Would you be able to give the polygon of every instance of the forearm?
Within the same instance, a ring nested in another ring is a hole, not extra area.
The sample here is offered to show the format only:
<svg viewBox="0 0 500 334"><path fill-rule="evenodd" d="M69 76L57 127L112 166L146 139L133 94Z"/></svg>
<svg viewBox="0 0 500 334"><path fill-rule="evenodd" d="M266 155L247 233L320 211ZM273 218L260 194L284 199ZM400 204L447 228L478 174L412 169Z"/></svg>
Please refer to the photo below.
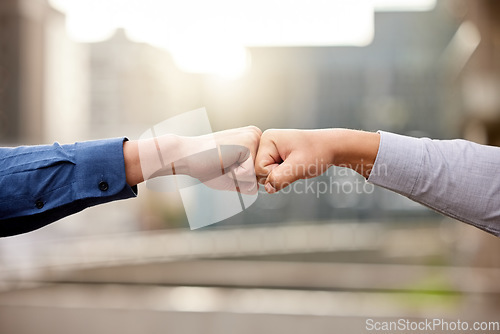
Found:
<svg viewBox="0 0 500 334"><path fill-rule="evenodd" d="M168 134L136 141L124 142L123 149L126 178L127 183L132 186L155 177L175 174L180 175L188 175L203 181L209 178L222 175L225 169L240 166L238 171L255 176L253 169L240 170L246 168L245 161L253 167L252 157L255 157L261 134L261 130L253 126L232 129L199 136L183 136L172 134Z"/></svg>
<svg viewBox="0 0 500 334"><path fill-rule="evenodd" d="M144 179L140 162L139 149L138 141L125 141L123 145L124 162L125 166L126 181L129 186L134 186L144 181Z"/></svg>
<svg viewBox="0 0 500 334"><path fill-rule="evenodd" d="M188 174L188 167L185 162L188 157L208 150L217 147L213 136L188 137L171 134L133 141L124 142L123 149L127 185L134 186L146 180L159 176L166 176L174 174Z"/></svg>
<svg viewBox="0 0 500 334"><path fill-rule="evenodd" d="M91 206L136 196L135 188L128 187L125 181L124 158L122 151L124 138L117 138L64 145L28 146L13 148L0 148L0 155L0 231L0 236L7 236L27 232L41 227L68 215L75 213Z"/></svg>
<svg viewBox="0 0 500 334"><path fill-rule="evenodd" d="M195 143L194 137L186 137L170 134L159 137L141 140L123 142L123 150L127 185L134 186L148 179L158 176L165 176L174 174L174 169L176 174L185 174L188 172L184 163L185 158L189 156L200 152L208 148L207 143L210 140L199 140ZM204 145L199 144L204 142Z"/></svg>
<svg viewBox="0 0 500 334"><path fill-rule="evenodd" d="M379 151L368 181L396 192L446 215L480 228L496 235L500 235L500 184L498 176L500 172L500 148L481 145L462 140L432 140L425 138L419 139L382 132Z"/></svg>
<svg viewBox="0 0 500 334"><path fill-rule="evenodd" d="M367 178L376 158L379 142L379 134L354 130L342 129L301 130L293 129L283 130L271 129L263 133L257 156L255 168L260 183L265 185L266 192L273 193L286 187L297 180L311 178L321 175L332 165L351 168Z"/></svg>
<svg viewBox="0 0 500 334"><path fill-rule="evenodd" d="M372 169L376 159L380 141L380 134L371 132L346 129L332 129L332 138L328 141L333 149L333 165L341 167L346 167L352 169L366 178L368 178Z"/></svg>

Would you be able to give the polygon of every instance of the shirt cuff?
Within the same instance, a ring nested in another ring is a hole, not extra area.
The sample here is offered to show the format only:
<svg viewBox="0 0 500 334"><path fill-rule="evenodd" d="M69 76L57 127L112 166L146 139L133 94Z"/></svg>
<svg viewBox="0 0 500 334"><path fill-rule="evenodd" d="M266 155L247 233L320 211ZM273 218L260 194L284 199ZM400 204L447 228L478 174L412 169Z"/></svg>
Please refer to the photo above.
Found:
<svg viewBox="0 0 500 334"><path fill-rule="evenodd" d="M126 177L123 150L123 143L127 138L117 138L75 143L74 145L76 165L75 168L75 179L73 192L75 200L88 199L91 203L93 198L98 204L116 200L129 198L137 196L137 187L130 187L126 182Z"/></svg>

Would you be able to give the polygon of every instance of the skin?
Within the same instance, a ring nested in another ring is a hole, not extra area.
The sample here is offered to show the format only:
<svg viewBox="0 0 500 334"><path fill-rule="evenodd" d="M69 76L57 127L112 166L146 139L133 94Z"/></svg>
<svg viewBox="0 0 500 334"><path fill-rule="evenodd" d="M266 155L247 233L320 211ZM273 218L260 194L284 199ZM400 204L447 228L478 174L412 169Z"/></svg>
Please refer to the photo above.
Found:
<svg viewBox="0 0 500 334"><path fill-rule="evenodd" d="M380 135L376 133L345 129L299 130L289 129L270 129L262 133L256 126L228 130L215 133L213 137L202 136L196 137L185 137L168 135L158 138L162 150L174 156L176 173L190 175L204 182L214 173L218 173L223 164L225 172L232 171L240 181L249 176L254 177L252 168L255 161L255 174L259 183L264 184L268 193L279 191L297 180L311 178L321 175L331 166L348 167L368 178L376 158L380 141ZM126 141L123 147L127 182L131 187L145 181L141 168L141 160L138 141ZM233 149L219 156L220 161L208 164L201 154L197 160L195 153L200 152L206 142L215 139L218 145L237 145ZM169 169L157 175L167 175L171 173ZM153 149L151 159L158 154ZM247 150L236 149L238 146ZM190 158L177 159L182 156ZM250 179L247 186L252 184ZM231 179L231 172L227 175ZM215 186L224 186L224 183Z"/></svg>
<svg viewBox="0 0 500 334"><path fill-rule="evenodd" d="M138 184L143 182L144 180L140 163L138 145L138 141L125 141L123 147L124 159L125 165L126 181L129 186L134 186Z"/></svg>
<svg viewBox="0 0 500 334"><path fill-rule="evenodd" d="M147 172L146 178L168 175L172 174L171 164L174 164L176 174L183 174L192 176L212 187L224 189L226 183L231 186L235 183L229 179L235 176L240 182L249 181L240 185L244 190L255 191L248 188L255 184L254 163L262 133L260 129L254 126L246 127L222 131L209 135L193 137L178 136L170 134L158 137L156 143L153 139L140 141L126 141L123 145L123 150L125 165L126 181L131 187L145 181L143 167L156 166L151 170ZM158 160L158 148L161 152L164 164L168 167L163 170L157 168ZM214 159L210 153L214 152L214 144L219 150L218 159ZM222 168L227 177L218 179L214 182L212 178L222 173Z"/></svg>
<svg viewBox="0 0 500 334"><path fill-rule="evenodd" d="M349 167L366 178L369 176L377 155L380 141L380 135L376 133L344 129L300 130L279 130L271 129L264 132L261 138L255 166L257 176L259 183L264 184L267 193L273 193L284 188L297 180L311 178L321 175L331 166Z"/></svg>

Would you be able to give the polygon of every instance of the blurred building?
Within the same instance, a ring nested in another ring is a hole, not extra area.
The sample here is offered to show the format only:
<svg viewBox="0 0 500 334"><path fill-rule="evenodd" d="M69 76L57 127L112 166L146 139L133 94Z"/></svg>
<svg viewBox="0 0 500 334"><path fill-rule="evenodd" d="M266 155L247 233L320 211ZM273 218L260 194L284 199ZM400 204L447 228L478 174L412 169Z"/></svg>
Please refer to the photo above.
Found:
<svg viewBox="0 0 500 334"><path fill-rule="evenodd" d="M70 41L65 34L64 16L49 6L46 0L4 0L0 5L0 95L0 141L4 143L22 143L37 144L54 141L72 141L84 138L86 130L87 102L86 85L85 48Z"/></svg>
<svg viewBox="0 0 500 334"><path fill-rule="evenodd" d="M43 89L42 84L44 77L44 56L45 48L43 32L51 10L44 1L3 1L0 6L1 42L0 56L2 81L1 86L1 113L0 134L3 141L14 141L26 137L30 141L38 141L42 139L43 131L39 126L42 122Z"/></svg>
<svg viewBox="0 0 500 334"><path fill-rule="evenodd" d="M99 138L115 135L127 135L133 138L138 136L144 131L156 123L168 118L172 113L171 109L175 106L176 99L174 86L176 70L170 56L167 52L144 43L136 43L127 38L124 30L118 29L110 39L103 42L88 44L89 52L89 58L90 88L88 98L90 102L90 122L91 136Z"/></svg>
<svg viewBox="0 0 500 334"><path fill-rule="evenodd" d="M484 0L465 4L461 3L455 4L454 11L455 15L462 16L476 27L480 36L480 43L460 75L460 82L466 118L467 122L463 122L465 134L469 139L485 144L500 145L500 100L498 92L500 91L500 60L499 55L500 25L498 19L500 15L500 2ZM465 6L468 10L464 12Z"/></svg>
<svg viewBox="0 0 500 334"><path fill-rule="evenodd" d="M459 74L458 81L464 108L464 116L462 125L463 136L467 139L484 144L500 146L500 27L500 2L490 0L482 0L473 2L461 1L455 3L451 2L452 13L466 22L470 22L477 28L480 38L480 42L461 73ZM492 239L485 235L480 235L477 240L478 248L474 263L479 266L490 267L500 267L500 258L493 255L500 253L500 245L497 240ZM496 298L496 303L500 306L500 298Z"/></svg>

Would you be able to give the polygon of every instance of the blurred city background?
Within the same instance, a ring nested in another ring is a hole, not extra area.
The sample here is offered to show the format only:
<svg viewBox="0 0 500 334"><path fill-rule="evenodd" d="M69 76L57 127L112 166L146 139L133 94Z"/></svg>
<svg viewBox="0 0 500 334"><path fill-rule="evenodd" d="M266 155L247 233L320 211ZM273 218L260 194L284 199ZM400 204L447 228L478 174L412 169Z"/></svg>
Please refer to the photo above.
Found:
<svg viewBox="0 0 500 334"><path fill-rule="evenodd" d="M119 136L136 139L148 128L173 116L205 106L214 131L253 124L263 129L344 127L445 139L464 138L483 144L500 145L500 1L490 0L444 0L232 1L2 0L0 4L0 143L5 146L59 142L63 143ZM326 194L285 192L269 195L261 192L255 204L242 213L204 229L190 231L179 194L154 192L141 185L138 198L91 208L29 234L0 239L0 333L366 333L366 319L441 319L471 321L500 321L500 241L482 231L437 214L402 197L364 183L361 177L340 169L331 169L319 179L336 185Z"/></svg>

